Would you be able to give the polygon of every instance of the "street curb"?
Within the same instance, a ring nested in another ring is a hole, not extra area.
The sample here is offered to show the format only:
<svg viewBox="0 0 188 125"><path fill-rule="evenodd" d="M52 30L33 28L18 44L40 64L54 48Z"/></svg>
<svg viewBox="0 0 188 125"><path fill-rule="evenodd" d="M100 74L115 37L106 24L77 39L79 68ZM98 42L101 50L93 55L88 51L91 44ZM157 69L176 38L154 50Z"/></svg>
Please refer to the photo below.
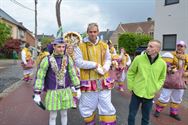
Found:
<svg viewBox="0 0 188 125"><path fill-rule="evenodd" d="M4 91L0 93L0 98L2 98L6 96L11 92L18 88L22 83L21 81L23 80L20 80L14 83L4 90L2 90Z"/></svg>

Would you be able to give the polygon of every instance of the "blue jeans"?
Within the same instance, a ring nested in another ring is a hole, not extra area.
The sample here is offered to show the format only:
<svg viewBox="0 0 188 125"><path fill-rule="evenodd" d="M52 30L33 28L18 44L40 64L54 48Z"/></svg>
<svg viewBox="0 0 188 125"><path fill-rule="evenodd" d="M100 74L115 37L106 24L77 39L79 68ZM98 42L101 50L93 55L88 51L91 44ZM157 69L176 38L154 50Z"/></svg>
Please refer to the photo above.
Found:
<svg viewBox="0 0 188 125"><path fill-rule="evenodd" d="M135 117L139 108L140 104L142 104L141 107L142 116L142 120L141 125L148 125L149 123L150 115L153 103L153 99L147 99L136 96L133 92L131 99L131 101L129 105L129 110L128 121L128 125L135 125Z"/></svg>

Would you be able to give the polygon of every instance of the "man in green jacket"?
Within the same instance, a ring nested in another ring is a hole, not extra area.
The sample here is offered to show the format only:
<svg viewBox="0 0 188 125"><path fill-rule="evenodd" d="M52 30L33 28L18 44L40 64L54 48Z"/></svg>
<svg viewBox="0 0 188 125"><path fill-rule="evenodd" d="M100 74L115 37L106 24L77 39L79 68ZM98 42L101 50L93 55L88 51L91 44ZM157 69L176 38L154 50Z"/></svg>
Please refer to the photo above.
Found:
<svg viewBox="0 0 188 125"><path fill-rule="evenodd" d="M128 90L131 91L132 95L129 107L128 125L135 125L135 117L139 108L140 104L143 106L141 106L142 114L142 118L141 125L148 125L149 123L149 118L151 111L153 103L153 99L156 93L159 91L163 84L166 76L166 64L161 57L159 53L160 51L161 45L160 41L156 40L153 40L149 41L148 46L145 53L136 57L133 62L129 69L127 74L128 86Z"/></svg>

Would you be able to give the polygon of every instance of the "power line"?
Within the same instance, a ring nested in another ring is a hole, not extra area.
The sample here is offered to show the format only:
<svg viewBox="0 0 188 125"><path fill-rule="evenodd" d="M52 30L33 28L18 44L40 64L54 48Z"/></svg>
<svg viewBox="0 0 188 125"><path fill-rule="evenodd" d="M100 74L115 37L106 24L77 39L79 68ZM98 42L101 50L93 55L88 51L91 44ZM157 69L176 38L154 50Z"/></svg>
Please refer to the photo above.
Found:
<svg viewBox="0 0 188 125"><path fill-rule="evenodd" d="M35 10L32 9L22 4L15 0L10 0L10 1L19 6L29 10L34 12Z"/></svg>

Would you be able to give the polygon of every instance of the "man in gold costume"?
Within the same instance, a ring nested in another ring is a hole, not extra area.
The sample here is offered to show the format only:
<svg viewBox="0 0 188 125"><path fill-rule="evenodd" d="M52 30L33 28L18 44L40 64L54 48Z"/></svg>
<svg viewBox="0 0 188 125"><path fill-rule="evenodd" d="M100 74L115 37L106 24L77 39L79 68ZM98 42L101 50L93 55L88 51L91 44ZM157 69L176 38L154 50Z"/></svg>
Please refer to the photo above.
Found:
<svg viewBox="0 0 188 125"><path fill-rule="evenodd" d="M85 121L86 125L96 125L95 118L95 114L96 108L98 108L99 118L99 124L102 125L116 125L116 114L115 116L116 111L114 107L111 102L111 90L114 86L112 80L109 76L108 72L111 64L111 57L108 46L105 42L101 41L97 36L99 33L99 29L97 24L96 23L92 23L88 25L87 31L88 37L84 39L83 43L81 43L78 48L77 46L74 50L75 50L75 62L77 67L80 68L80 81L82 94L80 100L79 105L79 109L81 114Z"/></svg>

